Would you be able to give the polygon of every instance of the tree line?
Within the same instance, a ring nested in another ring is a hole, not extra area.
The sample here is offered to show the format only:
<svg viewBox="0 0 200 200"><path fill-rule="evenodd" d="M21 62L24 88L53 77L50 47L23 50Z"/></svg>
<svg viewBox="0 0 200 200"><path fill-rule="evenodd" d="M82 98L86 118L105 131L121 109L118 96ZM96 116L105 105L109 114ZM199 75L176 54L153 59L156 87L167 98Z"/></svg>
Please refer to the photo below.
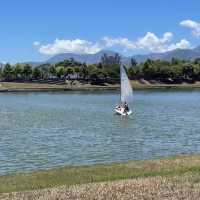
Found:
<svg viewBox="0 0 200 200"><path fill-rule="evenodd" d="M128 71L131 79L137 79L154 80L167 83L174 83L191 82L199 81L200 79L200 58L198 58L193 61L184 60L180 60L172 57L171 61L157 60L153 60L149 59L147 60L143 63L138 64L133 60L131 66Z"/></svg>
<svg viewBox="0 0 200 200"><path fill-rule="evenodd" d="M17 81L50 80L58 80L75 79L88 81L96 83L108 82L112 80L119 80L119 74L120 56L117 54L113 56L107 56L106 54L101 57L101 62L96 64L88 64L75 61L73 58L59 62L55 64L50 64L46 63L35 67L28 64L20 64L20 63L13 65L7 63L4 67L0 68L0 81Z"/></svg>
<svg viewBox="0 0 200 200"><path fill-rule="evenodd" d="M7 63L4 67L0 68L0 81L31 81L57 79L55 80L75 79L89 81L98 84L98 83L111 82L109 83L119 82L121 57L117 54L110 56L105 53L102 57L100 62L96 64L89 64L78 62L71 58L71 59L62 61L55 64L42 64L38 66L34 67L29 64L20 64L20 63L13 65ZM171 83L192 82L200 80L200 58L193 61L181 60L173 58L171 61L157 60L153 60L149 59L142 63L138 63L132 58L130 64L127 65L127 72L130 79L135 80L143 79L148 80L154 80L167 83Z"/></svg>

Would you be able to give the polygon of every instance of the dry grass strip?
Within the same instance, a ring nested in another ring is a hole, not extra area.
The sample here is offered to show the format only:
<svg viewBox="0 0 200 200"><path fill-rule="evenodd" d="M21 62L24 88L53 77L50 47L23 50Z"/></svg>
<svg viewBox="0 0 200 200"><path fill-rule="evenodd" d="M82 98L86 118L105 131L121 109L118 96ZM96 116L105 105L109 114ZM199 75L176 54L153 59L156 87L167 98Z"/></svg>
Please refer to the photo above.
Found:
<svg viewBox="0 0 200 200"><path fill-rule="evenodd" d="M129 199L138 200L169 200L196 200L200 199L200 184L194 181L196 176L195 175L187 175L183 177L157 177L141 178L129 180L124 180L118 181L87 184L71 186L64 186L50 189L36 190L28 192L24 192L8 193L0 194L0 199L9 200L69 200L67 199L74 200L131 200Z"/></svg>

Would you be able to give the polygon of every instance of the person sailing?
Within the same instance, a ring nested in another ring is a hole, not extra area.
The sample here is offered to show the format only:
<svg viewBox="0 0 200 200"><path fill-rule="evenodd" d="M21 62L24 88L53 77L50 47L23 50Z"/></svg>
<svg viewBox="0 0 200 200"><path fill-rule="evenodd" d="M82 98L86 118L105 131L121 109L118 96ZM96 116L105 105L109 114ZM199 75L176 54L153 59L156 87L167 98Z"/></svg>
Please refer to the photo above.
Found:
<svg viewBox="0 0 200 200"><path fill-rule="evenodd" d="M124 112L126 112L126 114L129 110L128 104L125 102L124 105Z"/></svg>
<svg viewBox="0 0 200 200"><path fill-rule="evenodd" d="M120 68L120 105L119 103L117 107L115 107L115 112L120 115L128 115L132 114L132 112L127 103L128 101L128 103L132 102L133 91L132 90L132 86L126 72L125 65L124 67L121 63Z"/></svg>

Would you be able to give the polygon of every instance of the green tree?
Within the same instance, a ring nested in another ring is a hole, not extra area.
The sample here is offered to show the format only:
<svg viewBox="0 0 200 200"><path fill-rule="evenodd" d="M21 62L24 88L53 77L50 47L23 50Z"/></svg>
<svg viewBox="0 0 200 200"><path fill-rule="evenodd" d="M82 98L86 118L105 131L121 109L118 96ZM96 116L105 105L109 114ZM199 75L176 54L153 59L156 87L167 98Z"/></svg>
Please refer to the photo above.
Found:
<svg viewBox="0 0 200 200"><path fill-rule="evenodd" d="M87 79L89 74L89 71L87 66L84 62L83 65L82 65L80 70L80 74L83 79Z"/></svg>
<svg viewBox="0 0 200 200"><path fill-rule="evenodd" d="M199 64L200 66L200 58L196 58L194 61L194 64Z"/></svg>
<svg viewBox="0 0 200 200"><path fill-rule="evenodd" d="M100 69L96 67L95 67L90 71L89 76L89 77L91 81L91 83L97 84L101 84L104 83L107 76L107 75L103 69Z"/></svg>
<svg viewBox="0 0 200 200"><path fill-rule="evenodd" d="M40 66L41 73L42 75L42 79L47 80L49 79L51 73L50 72L51 65L49 64L44 64Z"/></svg>
<svg viewBox="0 0 200 200"><path fill-rule="evenodd" d="M14 75L14 71L12 67L9 63L7 63L4 68L3 71L3 76L6 81L11 81L12 80Z"/></svg>
<svg viewBox="0 0 200 200"><path fill-rule="evenodd" d="M56 67L56 74L59 79L63 77L65 74L65 68L63 66L60 66Z"/></svg>
<svg viewBox="0 0 200 200"><path fill-rule="evenodd" d="M144 74L144 78L147 79L151 79L155 78L156 71L156 67L153 62L152 60L148 59L144 64L142 70Z"/></svg>
<svg viewBox="0 0 200 200"><path fill-rule="evenodd" d="M0 80L2 80L3 76L3 69L4 68L0 67Z"/></svg>
<svg viewBox="0 0 200 200"><path fill-rule="evenodd" d="M80 71L80 67L76 66L74 69L74 71L76 74L77 80L79 77Z"/></svg>
<svg viewBox="0 0 200 200"><path fill-rule="evenodd" d="M65 69L65 76L66 76L74 74L74 69L72 67L68 67L66 68Z"/></svg>
<svg viewBox="0 0 200 200"><path fill-rule="evenodd" d="M194 75L194 70L193 65L189 64L191 63L186 63L188 64L183 65L183 75L186 80L187 80L191 79Z"/></svg>
<svg viewBox="0 0 200 200"><path fill-rule="evenodd" d="M179 59L173 57L171 60L171 65L178 65L180 61Z"/></svg>
<svg viewBox="0 0 200 200"><path fill-rule="evenodd" d="M136 72L134 68L132 67L131 66L128 70L128 75L130 78L131 79L136 79Z"/></svg>
<svg viewBox="0 0 200 200"><path fill-rule="evenodd" d="M23 72L24 68L22 64L16 64L15 68L14 69L14 75L17 80L22 79L23 79Z"/></svg>
<svg viewBox="0 0 200 200"><path fill-rule="evenodd" d="M49 69L49 71L51 75L52 76L56 76L56 67L53 65L51 65Z"/></svg>
<svg viewBox="0 0 200 200"><path fill-rule="evenodd" d="M137 61L133 58L131 58L131 67L136 67L137 65Z"/></svg>
<svg viewBox="0 0 200 200"><path fill-rule="evenodd" d="M40 69L37 67L36 66L33 70L33 78L36 79L40 79L42 75Z"/></svg>
<svg viewBox="0 0 200 200"><path fill-rule="evenodd" d="M182 81L183 77L183 69L182 65L178 64L180 65L177 65L169 67L169 69L168 70L170 75L169 75L171 79L175 81L175 82L179 81L178 82Z"/></svg>
<svg viewBox="0 0 200 200"><path fill-rule="evenodd" d="M32 72L32 68L29 64L25 64L24 69L23 67L23 72L25 79L26 80L30 80L31 78Z"/></svg>

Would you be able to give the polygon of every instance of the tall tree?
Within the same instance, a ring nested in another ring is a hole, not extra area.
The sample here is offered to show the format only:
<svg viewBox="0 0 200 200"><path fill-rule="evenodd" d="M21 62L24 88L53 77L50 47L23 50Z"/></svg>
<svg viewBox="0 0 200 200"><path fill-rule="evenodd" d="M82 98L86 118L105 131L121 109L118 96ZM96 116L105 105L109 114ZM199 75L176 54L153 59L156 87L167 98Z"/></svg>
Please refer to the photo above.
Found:
<svg viewBox="0 0 200 200"><path fill-rule="evenodd" d="M58 78L62 78L65 74L65 68L63 66L60 66L56 67L56 74Z"/></svg>
<svg viewBox="0 0 200 200"><path fill-rule="evenodd" d="M25 64L23 71L24 76L26 80L30 80L31 78L32 72L32 68L29 64Z"/></svg>
<svg viewBox="0 0 200 200"><path fill-rule="evenodd" d="M50 69L51 65L49 64L44 64L40 66L41 74L42 74L42 78L46 80L49 79L50 75Z"/></svg>
<svg viewBox="0 0 200 200"><path fill-rule="evenodd" d="M56 76L56 67L53 65L51 65L49 69L49 71L51 75L52 76Z"/></svg>
<svg viewBox="0 0 200 200"><path fill-rule="evenodd" d="M4 68L3 71L3 76L6 81L11 81L13 79L13 75L14 75L12 66L8 63L7 63Z"/></svg>
<svg viewBox="0 0 200 200"><path fill-rule="evenodd" d="M83 65L82 65L80 70L80 74L83 79L87 79L89 74L88 68L86 64L84 62Z"/></svg>
<svg viewBox="0 0 200 200"><path fill-rule="evenodd" d="M119 54L116 53L113 57L113 55L109 55L105 54L101 57L101 62L104 67L106 66L107 67L111 65L120 65L121 59L119 55Z"/></svg>
<svg viewBox="0 0 200 200"><path fill-rule="evenodd" d="M42 75L41 70L40 71L39 67L35 67L33 70L33 78L36 79L40 79Z"/></svg>
<svg viewBox="0 0 200 200"><path fill-rule="evenodd" d="M76 66L74 69L74 71L76 74L77 80L79 78L80 68L81 67Z"/></svg>
<svg viewBox="0 0 200 200"><path fill-rule="evenodd" d="M137 65L137 61L133 58L131 58L131 67L136 67Z"/></svg>
<svg viewBox="0 0 200 200"><path fill-rule="evenodd" d="M14 69L14 75L17 80L22 79L23 79L23 69L24 71L23 65L18 63L18 65L17 63Z"/></svg>

